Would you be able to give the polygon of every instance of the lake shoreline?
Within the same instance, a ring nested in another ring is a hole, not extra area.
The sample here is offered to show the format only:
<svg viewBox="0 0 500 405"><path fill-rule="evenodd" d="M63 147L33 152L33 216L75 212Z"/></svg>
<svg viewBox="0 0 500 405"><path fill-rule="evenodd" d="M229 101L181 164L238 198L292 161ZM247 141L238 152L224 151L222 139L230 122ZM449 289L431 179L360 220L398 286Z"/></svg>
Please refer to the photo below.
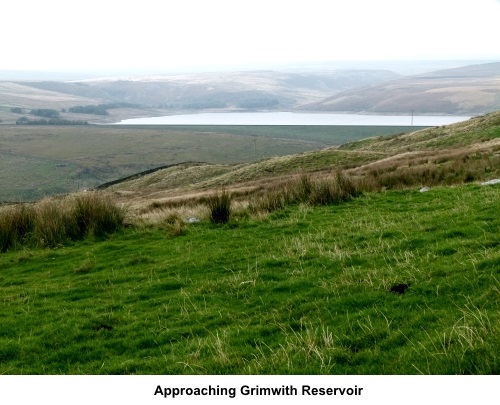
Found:
<svg viewBox="0 0 500 405"><path fill-rule="evenodd" d="M204 112L202 113L189 113L127 119L115 123L112 125L295 125L331 125L390 126L436 126L447 125L468 120L471 116L429 115L392 115L349 113L338 114L315 112L308 113L290 112Z"/></svg>

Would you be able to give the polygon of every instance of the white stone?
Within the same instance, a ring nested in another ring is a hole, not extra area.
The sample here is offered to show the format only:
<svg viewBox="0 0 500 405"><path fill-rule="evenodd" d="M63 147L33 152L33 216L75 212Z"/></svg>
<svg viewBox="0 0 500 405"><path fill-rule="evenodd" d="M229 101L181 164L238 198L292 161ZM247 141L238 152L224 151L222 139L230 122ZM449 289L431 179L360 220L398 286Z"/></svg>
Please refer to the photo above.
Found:
<svg viewBox="0 0 500 405"><path fill-rule="evenodd" d="M200 219L195 217L190 217L185 220L186 223L196 223L200 222Z"/></svg>
<svg viewBox="0 0 500 405"><path fill-rule="evenodd" d="M498 184L500 183L500 179L494 179L481 183L481 185L491 185Z"/></svg>

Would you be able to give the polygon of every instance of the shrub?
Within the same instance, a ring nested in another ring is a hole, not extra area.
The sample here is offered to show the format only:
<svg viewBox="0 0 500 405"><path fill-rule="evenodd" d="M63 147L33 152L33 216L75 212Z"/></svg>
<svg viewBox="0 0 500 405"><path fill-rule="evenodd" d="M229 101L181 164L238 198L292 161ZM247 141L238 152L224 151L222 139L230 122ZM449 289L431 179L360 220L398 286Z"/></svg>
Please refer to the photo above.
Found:
<svg viewBox="0 0 500 405"><path fill-rule="evenodd" d="M60 116L59 112L57 110L53 109L32 109L30 113L33 115L34 115L47 118L59 118Z"/></svg>
<svg viewBox="0 0 500 405"><path fill-rule="evenodd" d="M218 224L223 224L229 222L231 211L231 202L232 198L230 193L229 193L223 188L222 191L213 195L208 198L207 202L210 212L210 222Z"/></svg>

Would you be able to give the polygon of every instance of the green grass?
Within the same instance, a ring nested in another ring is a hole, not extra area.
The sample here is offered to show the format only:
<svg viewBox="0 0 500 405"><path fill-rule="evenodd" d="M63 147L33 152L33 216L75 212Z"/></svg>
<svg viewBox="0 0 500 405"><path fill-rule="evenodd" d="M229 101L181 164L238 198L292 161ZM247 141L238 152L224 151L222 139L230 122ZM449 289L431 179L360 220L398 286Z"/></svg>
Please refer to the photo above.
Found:
<svg viewBox="0 0 500 405"><path fill-rule="evenodd" d="M500 229L499 206L500 188L471 185L452 188L436 188L426 193L402 191L368 194L337 205L322 206L294 205L273 213L265 220L235 219L224 225L190 224L178 236L161 229L126 229L103 240L73 242L57 249L24 249L0 254L0 374L427 374L500 374ZM410 285L404 295L388 291L396 284Z"/></svg>
<svg viewBox="0 0 500 405"><path fill-rule="evenodd" d="M403 134L398 134L386 137L380 138L365 139L347 144L341 146L341 149L352 150L368 150L372 152L379 151L405 152L412 151L435 151L441 149L455 149L469 146L475 143L481 143L500 138L500 112L494 112L462 122L445 126L429 128L407 136Z"/></svg>

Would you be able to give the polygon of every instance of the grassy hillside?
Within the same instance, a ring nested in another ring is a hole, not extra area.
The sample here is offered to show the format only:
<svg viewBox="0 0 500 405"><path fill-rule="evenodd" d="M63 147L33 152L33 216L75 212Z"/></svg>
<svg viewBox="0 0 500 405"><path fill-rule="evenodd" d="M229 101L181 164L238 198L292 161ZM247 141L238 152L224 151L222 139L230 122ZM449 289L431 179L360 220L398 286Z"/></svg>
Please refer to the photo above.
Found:
<svg viewBox="0 0 500 405"><path fill-rule="evenodd" d="M370 194L341 205L312 208L304 204L288 208L261 220L239 220L227 226L214 226L207 223L191 224L175 237L168 229L155 227L148 230L127 229L104 240L82 242L50 250L29 249L0 254L1 317L0 336L0 373L5 374L228 374L251 373L362 374L498 374L500 370L500 275L498 198L500 194L499 186L466 186L454 188L438 188L426 193L400 191Z"/></svg>
<svg viewBox="0 0 500 405"><path fill-rule="evenodd" d="M340 168L361 182L364 190L378 190L385 188L423 187L444 184L459 184L500 177L500 111L459 123L447 126L426 129L411 133L374 137L320 150L308 151L300 154L276 157L237 165L211 165L189 164L164 169L126 182L113 185L109 188L119 200L131 204L131 208L144 212L150 210L152 201L165 206L170 201L174 202L181 198L188 201L190 194L196 201L200 190L212 190L222 186L242 195L241 199L247 199L247 195L278 187L286 179L305 172L313 173L315 178L329 177L334 170Z"/></svg>
<svg viewBox="0 0 500 405"><path fill-rule="evenodd" d="M478 181L500 177L500 112L459 124L394 136L369 139L334 148L239 165L180 165L109 187L102 206L97 192L37 203L33 205L0 208L0 238L9 238L7 225L16 229L19 238L0 253L0 374L500 374L500 223L499 210L500 184L480 185ZM229 223L215 223L208 208L215 192L232 194ZM84 195L100 205L103 218L95 216ZM110 198L127 210L126 226L121 226L124 212L109 205ZM343 198L326 199L342 187L351 191ZM119 223L108 221L108 210ZM425 192L418 192L422 185L432 186Z"/></svg>

